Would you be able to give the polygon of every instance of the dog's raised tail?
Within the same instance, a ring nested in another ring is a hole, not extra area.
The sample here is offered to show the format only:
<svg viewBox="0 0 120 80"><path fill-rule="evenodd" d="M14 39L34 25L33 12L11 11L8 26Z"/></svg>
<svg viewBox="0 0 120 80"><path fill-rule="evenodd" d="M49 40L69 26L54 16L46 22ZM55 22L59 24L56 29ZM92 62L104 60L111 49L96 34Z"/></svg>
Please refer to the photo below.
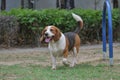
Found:
<svg viewBox="0 0 120 80"><path fill-rule="evenodd" d="M82 18L74 13L72 13L73 18L78 22L78 25L74 32L77 33L81 32L80 31L81 28L82 30L83 26L83 22Z"/></svg>

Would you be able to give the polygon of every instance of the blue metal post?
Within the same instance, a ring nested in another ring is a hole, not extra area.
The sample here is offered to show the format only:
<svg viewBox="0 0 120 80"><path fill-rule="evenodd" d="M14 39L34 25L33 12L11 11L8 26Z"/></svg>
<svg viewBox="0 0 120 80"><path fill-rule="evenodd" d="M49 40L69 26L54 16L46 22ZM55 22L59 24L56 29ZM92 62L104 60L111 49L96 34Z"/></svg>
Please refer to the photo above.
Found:
<svg viewBox="0 0 120 80"><path fill-rule="evenodd" d="M103 58L105 61L106 57L106 6L104 2L103 13L102 26L102 35L103 47Z"/></svg>
<svg viewBox="0 0 120 80"><path fill-rule="evenodd" d="M108 16L108 30L109 28L108 33L109 47L109 53L110 65L113 65L113 43L112 45L113 41L112 28L112 17L111 8L109 0L107 0L104 2L103 13L102 26L102 32L103 46L103 59L107 58L106 57L106 10L107 8Z"/></svg>

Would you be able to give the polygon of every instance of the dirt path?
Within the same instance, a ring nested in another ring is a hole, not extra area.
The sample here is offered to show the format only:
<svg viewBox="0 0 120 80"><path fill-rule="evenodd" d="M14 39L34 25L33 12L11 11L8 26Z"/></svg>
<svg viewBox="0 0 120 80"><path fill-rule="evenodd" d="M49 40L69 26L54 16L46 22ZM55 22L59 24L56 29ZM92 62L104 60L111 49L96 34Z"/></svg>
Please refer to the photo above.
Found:
<svg viewBox="0 0 120 80"><path fill-rule="evenodd" d="M12 48L8 49L0 49L0 65L8 65L23 64L37 64L47 66L45 65L50 65L51 61L50 56L48 53L48 49L46 48ZM79 58L78 62L81 63L95 61L101 60L102 58L102 45L82 45L80 48L80 52L78 56L78 60ZM120 43L115 43L113 44L114 52L114 59L117 60L117 63L120 64ZM59 57L57 62L61 64L61 57L60 59ZM69 60L71 60L71 56L69 56Z"/></svg>

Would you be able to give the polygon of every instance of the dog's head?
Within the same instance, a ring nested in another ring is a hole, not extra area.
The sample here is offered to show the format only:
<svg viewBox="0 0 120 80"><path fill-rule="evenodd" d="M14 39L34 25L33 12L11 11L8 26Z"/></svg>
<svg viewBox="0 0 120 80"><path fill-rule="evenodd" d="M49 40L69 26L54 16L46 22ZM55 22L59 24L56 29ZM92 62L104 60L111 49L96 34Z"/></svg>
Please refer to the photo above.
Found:
<svg viewBox="0 0 120 80"><path fill-rule="evenodd" d="M55 41L59 40L60 36L61 38L61 33L59 29L57 27L53 26L47 26L43 29L40 40L42 43L43 41L47 43L52 42L50 41Z"/></svg>

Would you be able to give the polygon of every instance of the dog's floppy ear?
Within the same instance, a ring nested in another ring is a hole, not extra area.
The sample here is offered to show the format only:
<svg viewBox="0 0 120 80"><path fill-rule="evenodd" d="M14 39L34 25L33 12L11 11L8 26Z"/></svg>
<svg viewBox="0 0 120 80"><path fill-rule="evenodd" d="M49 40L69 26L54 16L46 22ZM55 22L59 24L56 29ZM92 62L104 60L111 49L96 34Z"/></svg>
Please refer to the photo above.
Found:
<svg viewBox="0 0 120 80"><path fill-rule="evenodd" d="M44 40L43 34L40 38L40 42L43 42Z"/></svg>
<svg viewBox="0 0 120 80"><path fill-rule="evenodd" d="M45 41L44 40L44 35L45 29L44 29L41 34L40 41L41 42Z"/></svg>
<svg viewBox="0 0 120 80"><path fill-rule="evenodd" d="M54 39L54 41L60 40L58 39L61 37L61 33L59 29L55 27L56 31Z"/></svg>

